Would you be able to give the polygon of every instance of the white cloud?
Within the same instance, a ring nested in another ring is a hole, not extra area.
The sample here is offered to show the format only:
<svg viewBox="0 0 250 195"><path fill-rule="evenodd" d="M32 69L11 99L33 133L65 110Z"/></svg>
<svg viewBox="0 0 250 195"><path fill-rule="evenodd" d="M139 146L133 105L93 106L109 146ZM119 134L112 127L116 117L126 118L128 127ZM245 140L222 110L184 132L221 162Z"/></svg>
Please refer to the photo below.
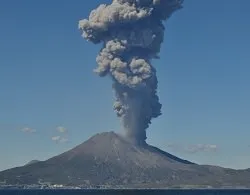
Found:
<svg viewBox="0 0 250 195"><path fill-rule="evenodd" d="M22 132L27 133L35 133L36 131L37 130L29 127L25 127L21 129Z"/></svg>
<svg viewBox="0 0 250 195"><path fill-rule="evenodd" d="M61 137L59 136L54 136L50 139L52 139L52 141L59 141Z"/></svg>
<svg viewBox="0 0 250 195"><path fill-rule="evenodd" d="M62 126L59 126L55 129L60 133L66 133L67 131L67 129L66 128Z"/></svg>
<svg viewBox="0 0 250 195"><path fill-rule="evenodd" d="M186 150L184 151L191 153L206 152L216 152L218 149L217 145L211 144L197 144L195 145L190 145L184 149Z"/></svg>
<svg viewBox="0 0 250 195"><path fill-rule="evenodd" d="M59 127L56 127L56 131L57 131L59 135L54 136L50 139L53 139L51 140L57 143L65 143L69 141L67 133L68 131L65 127L61 126L57 126Z"/></svg>
<svg viewBox="0 0 250 195"><path fill-rule="evenodd" d="M61 143L65 143L69 141L68 138L62 138L58 141Z"/></svg>
<svg viewBox="0 0 250 195"><path fill-rule="evenodd" d="M167 147L179 152L192 153L209 152L216 152L218 150L218 146L214 144L197 144L189 145L173 144L168 144Z"/></svg>
<svg viewBox="0 0 250 195"><path fill-rule="evenodd" d="M57 143L65 143L69 141L67 137L58 136L54 136L50 139L53 139L51 140Z"/></svg>

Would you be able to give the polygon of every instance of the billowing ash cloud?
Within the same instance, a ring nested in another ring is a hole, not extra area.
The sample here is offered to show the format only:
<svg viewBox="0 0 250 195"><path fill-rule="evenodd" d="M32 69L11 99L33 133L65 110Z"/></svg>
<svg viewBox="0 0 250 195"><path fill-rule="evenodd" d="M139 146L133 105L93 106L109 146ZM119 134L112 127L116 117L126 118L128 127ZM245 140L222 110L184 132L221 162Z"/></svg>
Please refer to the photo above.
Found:
<svg viewBox="0 0 250 195"><path fill-rule="evenodd" d="M91 12L88 20L84 19L79 22L79 27L82 31L82 36L86 39L96 44L103 43L103 47L97 57L98 66L94 71L102 77L107 75L111 77L113 81L113 88L115 92L116 100L114 104L114 109L118 117L121 117L123 125L126 131L127 136L133 140L140 143L144 143L146 139L146 130L151 122L151 119L158 117L161 113L161 106L157 92L157 82L156 71L150 62L154 58L158 58L158 54L160 50L161 43L163 42L165 29L162 22L170 17L173 12L181 8L183 0L114 0L110 5L101 5L96 9Z"/></svg>

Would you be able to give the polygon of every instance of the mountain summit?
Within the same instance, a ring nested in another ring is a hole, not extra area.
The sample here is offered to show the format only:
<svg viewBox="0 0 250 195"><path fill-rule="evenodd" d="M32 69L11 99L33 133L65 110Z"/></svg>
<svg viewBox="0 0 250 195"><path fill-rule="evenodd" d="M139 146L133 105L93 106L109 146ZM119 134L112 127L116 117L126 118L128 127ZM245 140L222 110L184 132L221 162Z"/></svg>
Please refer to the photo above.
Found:
<svg viewBox="0 0 250 195"><path fill-rule="evenodd" d="M20 167L7 170L0 173L0 181L5 181L9 184L36 184L42 182L48 182L53 184L76 185L80 185L88 187L97 185L134 187L163 187L189 185L207 185L217 187L228 185L233 186L250 186L250 170L235 170L212 166L204 166L195 164L172 155L157 148L146 144L140 145L133 145L123 137L113 132L96 134L85 142L70 150L64 153L49 159Z"/></svg>

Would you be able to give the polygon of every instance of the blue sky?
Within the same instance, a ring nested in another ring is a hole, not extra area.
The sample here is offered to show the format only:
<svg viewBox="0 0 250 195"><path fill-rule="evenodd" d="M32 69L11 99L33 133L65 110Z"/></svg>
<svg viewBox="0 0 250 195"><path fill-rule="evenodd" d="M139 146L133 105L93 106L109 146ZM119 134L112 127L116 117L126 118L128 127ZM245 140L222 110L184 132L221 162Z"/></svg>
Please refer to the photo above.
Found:
<svg viewBox="0 0 250 195"><path fill-rule="evenodd" d="M77 28L79 20L87 17L90 11L101 3L108 3L108 0L75 0L71 2L67 0L41 1L26 0L22 1L2 0L0 8L0 90L0 170L24 164L33 159L44 160L71 148L81 143L96 133L104 131L120 131L121 127L112 109L113 97L110 80L106 78L100 78L91 71L96 67L95 58L101 46L85 42ZM207 1L189 0L184 2L184 8L174 14L166 24L165 40L162 46L161 59L153 61L158 70L160 100L163 105L162 116L154 120L148 131L148 142L183 158L204 164L213 164L227 167L240 168L250 167L250 100L250 76L250 59L249 55L250 45L249 0L213 0Z"/></svg>

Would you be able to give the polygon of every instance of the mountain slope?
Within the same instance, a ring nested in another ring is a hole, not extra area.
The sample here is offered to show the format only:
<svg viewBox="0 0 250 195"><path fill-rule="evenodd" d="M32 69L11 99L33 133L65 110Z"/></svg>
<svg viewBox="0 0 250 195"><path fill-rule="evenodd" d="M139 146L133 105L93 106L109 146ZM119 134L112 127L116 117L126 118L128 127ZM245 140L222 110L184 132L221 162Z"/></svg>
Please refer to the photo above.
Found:
<svg viewBox="0 0 250 195"><path fill-rule="evenodd" d="M33 160L31 161L24 165L26 166L40 162L39 160Z"/></svg>
<svg viewBox="0 0 250 195"><path fill-rule="evenodd" d="M179 185L211 185L216 187L223 185L244 185L246 186L250 184L250 170L245 170L239 171L211 166L205 166L197 165L191 162L178 158L155 147L148 145L139 146L137 145L132 145L120 136L112 132L97 134L82 144L60 155L54 157L50 159L21 167L0 172L0 182L5 180L10 184L32 184L42 182L48 182L69 185L81 185L85 186L96 185L112 185L137 186L157 187Z"/></svg>

